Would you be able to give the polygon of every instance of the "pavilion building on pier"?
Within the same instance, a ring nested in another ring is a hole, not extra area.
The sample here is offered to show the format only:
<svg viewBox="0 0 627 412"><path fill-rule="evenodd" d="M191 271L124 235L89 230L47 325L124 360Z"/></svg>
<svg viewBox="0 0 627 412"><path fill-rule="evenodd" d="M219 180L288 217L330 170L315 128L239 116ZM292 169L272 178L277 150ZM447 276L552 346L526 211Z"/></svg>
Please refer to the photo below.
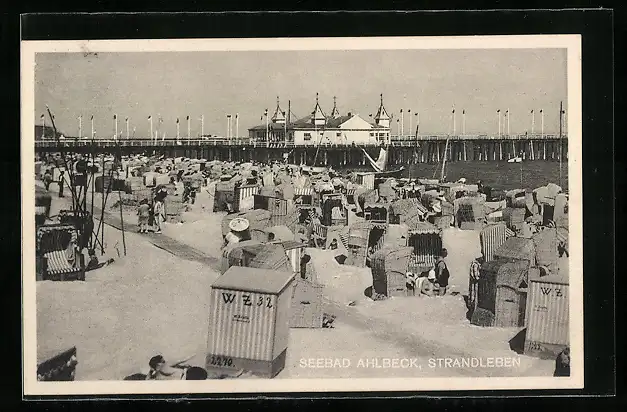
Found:
<svg viewBox="0 0 627 412"><path fill-rule="evenodd" d="M291 121L291 113L286 113L280 106L278 99L276 108L271 118L266 119L266 123L255 126L249 129L249 137L256 142L271 143L286 143L297 146L314 146L320 144L336 144L349 145L354 143L359 145L386 144L390 143L390 118L383 104L382 95L379 108L373 122L369 122L356 113L349 112L345 115L341 115L337 107L335 97L333 109L329 115L325 114L319 103L317 94L314 110L306 117Z"/></svg>

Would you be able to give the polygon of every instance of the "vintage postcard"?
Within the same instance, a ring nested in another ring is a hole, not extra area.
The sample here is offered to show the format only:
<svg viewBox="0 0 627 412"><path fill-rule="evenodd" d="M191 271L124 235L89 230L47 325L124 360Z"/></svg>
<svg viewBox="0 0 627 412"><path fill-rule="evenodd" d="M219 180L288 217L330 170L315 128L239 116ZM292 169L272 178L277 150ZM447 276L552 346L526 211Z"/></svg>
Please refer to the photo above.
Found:
<svg viewBox="0 0 627 412"><path fill-rule="evenodd" d="M26 41L22 43L23 360L24 395L52 395L412 391L583 388L583 323L581 38L574 35L543 36L403 37L66 41Z"/></svg>

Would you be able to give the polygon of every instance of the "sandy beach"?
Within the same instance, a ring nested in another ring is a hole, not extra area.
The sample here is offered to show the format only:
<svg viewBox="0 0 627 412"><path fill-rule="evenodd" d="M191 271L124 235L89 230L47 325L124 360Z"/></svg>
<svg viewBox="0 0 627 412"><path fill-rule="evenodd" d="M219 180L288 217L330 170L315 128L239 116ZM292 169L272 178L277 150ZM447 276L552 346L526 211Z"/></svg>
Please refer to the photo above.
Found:
<svg viewBox="0 0 627 412"><path fill-rule="evenodd" d="M370 269L339 265L330 251L309 249L320 282L324 285L325 311L337 316L332 329L290 329L286 366L277 378L448 376L551 376L555 362L519 355L510 349L509 342L521 329L517 328L484 328L471 325L465 316L466 309L462 295L467 292L468 264L480 254L478 232L449 228L443 234L444 247L450 250L451 291L460 293L439 298L406 297L376 302L364 296L364 289L373 284ZM208 328L209 293L211 284L220 274L210 266L181 258L156 247L152 240L156 235L137 234L135 210L124 210L127 256L123 254L121 231L107 225L104 234L106 254L101 261L113 256L115 262L103 268L87 273L85 282L37 282L37 353L43 353L77 345L79 357L76 380L119 380L132 373L147 371L149 357L160 353L171 362L192 357L189 363L203 366ZM181 216L184 223L166 223L162 234L214 258L220 256L220 222L225 214L211 212L211 186L200 191L195 205ZM435 358L483 358L498 357L519 359L519 366L507 368L429 367ZM375 358L414 358L419 366L400 369L363 367L359 361ZM317 367L309 359L348 359L343 366ZM109 207L119 197L114 192L109 197L105 222L119 216L119 209ZM53 203L51 215L68 204L69 198L59 199L52 186ZM102 202L96 195L95 206Z"/></svg>

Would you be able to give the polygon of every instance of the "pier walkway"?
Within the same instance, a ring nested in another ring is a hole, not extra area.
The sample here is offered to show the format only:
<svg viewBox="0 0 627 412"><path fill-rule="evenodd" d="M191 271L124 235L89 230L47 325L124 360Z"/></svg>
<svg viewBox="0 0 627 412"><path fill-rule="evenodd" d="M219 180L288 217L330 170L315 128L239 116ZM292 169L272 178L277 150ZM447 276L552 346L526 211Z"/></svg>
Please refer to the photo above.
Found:
<svg viewBox="0 0 627 412"><path fill-rule="evenodd" d="M299 145L283 141L259 142L247 138L229 139L212 138L208 139L181 139L160 140L138 139L103 140L67 139L57 141L51 140L39 140L35 142L35 151L39 154L62 151L88 154L121 152L125 155L140 154L161 155L167 157L183 157L212 160L244 162L256 161L267 163L274 161L284 161L284 155L288 154L288 163L335 167L336 169L365 167L369 164L362 147L373 157L377 158L380 144L361 145L328 143ZM521 155L525 160L566 160L568 155L568 136L532 134L534 135L507 135L499 136L477 135L461 135L455 136L441 135L393 136L389 145L388 165L406 165L422 163L439 163L445 156L448 162L463 161L504 161Z"/></svg>

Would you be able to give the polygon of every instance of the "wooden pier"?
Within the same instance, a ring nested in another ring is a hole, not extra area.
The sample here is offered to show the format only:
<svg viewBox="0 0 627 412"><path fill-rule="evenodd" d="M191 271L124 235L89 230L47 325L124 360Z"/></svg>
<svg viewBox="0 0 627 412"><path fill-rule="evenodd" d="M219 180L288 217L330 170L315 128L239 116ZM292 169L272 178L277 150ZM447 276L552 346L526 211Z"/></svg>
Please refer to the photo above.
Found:
<svg viewBox="0 0 627 412"><path fill-rule="evenodd" d="M292 143L283 141L261 142L246 138L172 139L121 139L117 140L65 138L61 140L35 140L35 150L37 154L42 154L61 151L83 153L112 153L120 150L124 155L139 154L157 154L173 157L203 158L208 160L239 161L245 162L254 160L262 162L283 161L286 152L290 163L311 165L322 166L332 166L336 168L356 168L368 166L368 161L360 147L352 144L315 144L296 146ZM424 163L438 163L446 156L448 162L505 161L521 155L524 160L544 160L565 161L568 157L568 138L564 135L545 134L492 136L486 135L440 135L392 136L389 146L388 164L397 166ZM380 144L361 145L372 156L377 157ZM448 150L446 143L448 138Z"/></svg>

